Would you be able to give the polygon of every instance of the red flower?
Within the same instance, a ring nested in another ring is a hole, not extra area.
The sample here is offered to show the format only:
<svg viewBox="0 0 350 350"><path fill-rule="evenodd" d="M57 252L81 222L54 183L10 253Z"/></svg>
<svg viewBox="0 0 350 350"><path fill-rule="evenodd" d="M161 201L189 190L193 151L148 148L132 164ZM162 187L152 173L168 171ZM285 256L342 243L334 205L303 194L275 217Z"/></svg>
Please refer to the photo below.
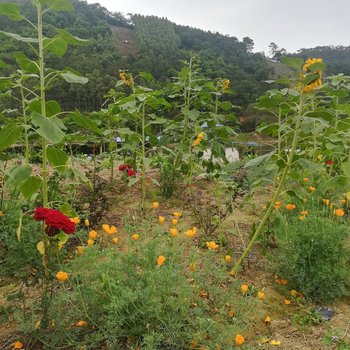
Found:
<svg viewBox="0 0 350 350"><path fill-rule="evenodd" d="M123 164L119 166L119 170L122 171L124 171L128 169L132 169L132 166L128 164Z"/></svg>
<svg viewBox="0 0 350 350"><path fill-rule="evenodd" d="M129 169L127 172L128 176L135 176L136 174L136 173L133 169Z"/></svg>
<svg viewBox="0 0 350 350"><path fill-rule="evenodd" d="M324 163L327 165L332 165L334 162L332 160L328 160Z"/></svg>
<svg viewBox="0 0 350 350"><path fill-rule="evenodd" d="M73 234L77 226L69 220L71 219L58 210L39 207L35 210L33 218L37 221L45 221L46 227L45 231L49 236L53 236L59 233L60 229L61 230L68 234Z"/></svg>

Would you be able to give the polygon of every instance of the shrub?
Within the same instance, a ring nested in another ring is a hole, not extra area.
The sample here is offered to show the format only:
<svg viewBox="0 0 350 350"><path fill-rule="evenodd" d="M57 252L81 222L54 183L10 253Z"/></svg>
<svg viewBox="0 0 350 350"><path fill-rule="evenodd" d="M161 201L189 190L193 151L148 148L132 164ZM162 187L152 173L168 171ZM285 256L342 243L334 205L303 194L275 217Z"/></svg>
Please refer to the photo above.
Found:
<svg viewBox="0 0 350 350"><path fill-rule="evenodd" d="M280 244L279 251L275 260L277 269L280 275L287 279L290 287L298 290L303 293L305 297L313 301L327 303L347 294L347 287L349 283L350 274L347 266L347 261L349 258L349 250L346 246L346 241L348 237L348 230L347 226L333 221L329 219L309 215L303 221L297 220L293 220L287 227L287 237L285 241Z"/></svg>

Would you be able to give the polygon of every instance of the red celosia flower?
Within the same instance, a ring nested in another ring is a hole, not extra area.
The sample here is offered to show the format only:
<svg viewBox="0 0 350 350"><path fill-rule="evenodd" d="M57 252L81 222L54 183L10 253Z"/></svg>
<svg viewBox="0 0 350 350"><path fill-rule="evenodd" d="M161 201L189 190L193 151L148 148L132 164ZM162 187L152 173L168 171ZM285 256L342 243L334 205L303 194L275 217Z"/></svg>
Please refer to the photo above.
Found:
<svg viewBox="0 0 350 350"><path fill-rule="evenodd" d="M334 162L332 160L328 160L324 163L327 165L332 165Z"/></svg>
<svg viewBox="0 0 350 350"><path fill-rule="evenodd" d="M123 164L119 166L119 170L122 171L124 171L128 169L132 169L132 166L129 164Z"/></svg>
<svg viewBox="0 0 350 350"><path fill-rule="evenodd" d="M129 177L130 176L135 176L136 174L136 172L132 169L130 169L127 171Z"/></svg>
<svg viewBox="0 0 350 350"><path fill-rule="evenodd" d="M37 221L45 221L46 227L45 231L49 236L53 236L59 233L60 229L61 230L68 234L73 234L77 226L72 222L71 222L69 217L65 215L61 212L59 210L39 207L35 210L33 218Z"/></svg>

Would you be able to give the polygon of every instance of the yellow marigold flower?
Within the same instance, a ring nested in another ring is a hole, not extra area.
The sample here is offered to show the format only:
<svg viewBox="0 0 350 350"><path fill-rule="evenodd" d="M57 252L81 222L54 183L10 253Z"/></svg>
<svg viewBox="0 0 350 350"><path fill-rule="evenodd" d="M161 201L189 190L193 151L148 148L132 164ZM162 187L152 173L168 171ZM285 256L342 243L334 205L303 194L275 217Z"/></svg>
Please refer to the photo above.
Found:
<svg viewBox="0 0 350 350"><path fill-rule="evenodd" d="M171 221L172 225L174 225L174 226L178 223L178 219L173 218Z"/></svg>
<svg viewBox="0 0 350 350"><path fill-rule="evenodd" d="M79 224L80 222L80 218L78 217L73 217L75 218L70 218L70 221L76 224Z"/></svg>
<svg viewBox="0 0 350 350"><path fill-rule="evenodd" d="M231 261L231 256L230 255L226 255L224 259L226 264L229 264Z"/></svg>
<svg viewBox="0 0 350 350"><path fill-rule="evenodd" d="M235 338L235 344L238 346L240 346L244 344L245 340L244 336L240 335L242 334L237 334Z"/></svg>
<svg viewBox="0 0 350 350"><path fill-rule="evenodd" d="M209 250L216 250L219 246L213 241L209 241L211 242L206 242L206 245Z"/></svg>
<svg viewBox="0 0 350 350"><path fill-rule="evenodd" d="M266 316L263 320L263 322L267 324L271 323L271 317L270 316Z"/></svg>
<svg viewBox="0 0 350 350"><path fill-rule="evenodd" d="M119 238L117 237L113 238L112 237L112 241L114 244L118 244L119 242Z"/></svg>
<svg viewBox="0 0 350 350"><path fill-rule="evenodd" d="M270 345L274 345L277 346L281 345L281 341L277 340L271 340L270 343Z"/></svg>
<svg viewBox="0 0 350 350"><path fill-rule="evenodd" d="M304 183L305 182L309 181L309 178L305 177L303 179Z"/></svg>
<svg viewBox="0 0 350 350"><path fill-rule="evenodd" d="M263 300L264 298L265 293L261 291L259 291L258 294L258 298L259 300Z"/></svg>
<svg viewBox="0 0 350 350"><path fill-rule="evenodd" d="M82 246L77 246L77 253L79 256L83 255L84 251L84 247Z"/></svg>
<svg viewBox="0 0 350 350"><path fill-rule="evenodd" d="M132 239L135 241L137 241L139 238L139 234L136 234L136 233L132 235Z"/></svg>
<svg viewBox="0 0 350 350"><path fill-rule="evenodd" d="M178 230L175 228L171 228L170 231L171 236L173 237L177 237L178 235Z"/></svg>
<svg viewBox="0 0 350 350"><path fill-rule="evenodd" d="M240 286L241 292L244 294L246 294L249 288L249 286L245 284L244 284Z"/></svg>
<svg viewBox="0 0 350 350"><path fill-rule="evenodd" d="M178 212L177 211L173 212L173 214L176 218L180 218L182 216L182 212Z"/></svg>
<svg viewBox="0 0 350 350"><path fill-rule="evenodd" d="M235 276L236 274L236 273L235 269L232 269L229 273L230 276Z"/></svg>
<svg viewBox="0 0 350 350"><path fill-rule="evenodd" d="M345 213L343 209L336 209L334 212L336 216L343 217Z"/></svg>
<svg viewBox="0 0 350 350"><path fill-rule="evenodd" d="M194 262L192 263L190 263L189 265L189 269L192 273L193 272L196 270L196 263Z"/></svg>
<svg viewBox="0 0 350 350"><path fill-rule="evenodd" d="M284 304L286 305L290 305L291 303L292 302L288 299L284 299Z"/></svg>
<svg viewBox="0 0 350 350"><path fill-rule="evenodd" d="M68 280L69 279L69 275L68 273L63 271L59 271L58 273L57 271L56 278L59 282L64 282Z"/></svg>
<svg viewBox="0 0 350 350"><path fill-rule="evenodd" d="M293 289L293 290L290 291L291 296L295 297L299 294L298 293L297 291Z"/></svg>
<svg viewBox="0 0 350 350"><path fill-rule="evenodd" d="M192 230L194 233L195 235L198 231L198 228L197 227L193 227Z"/></svg>
<svg viewBox="0 0 350 350"><path fill-rule="evenodd" d="M306 216L310 213L309 212L305 210L304 210L300 212L301 215Z"/></svg>
<svg viewBox="0 0 350 350"><path fill-rule="evenodd" d="M346 204L346 199L341 199L340 202L343 206L344 205Z"/></svg>
<svg viewBox="0 0 350 350"><path fill-rule="evenodd" d="M163 224L165 220L165 217L163 216L159 216L158 220L160 224Z"/></svg>
<svg viewBox="0 0 350 350"><path fill-rule="evenodd" d="M300 217L299 215L299 220L303 221L305 218L304 214L303 216L302 214Z"/></svg>
<svg viewBox="0 0 350 350"><path fill-rule="evenodd" d="M109 225L107 224L103 224L102 227L103 230L107 233L109 230Z"/></svg>
<svg viewBox="0 0 350 350"><path fill-rule="evenodd" d="M155 209L159 208L159 202L153 202L152 205L153 208Z"/></svg>
<svg viewBox="0 0 350 350"><path fill-rule="evenodd" d="M82 320L78 321L75 325L77 327L83 327L87 326L87 322Z"/></svg>
<svg viewBox="0 0 350 350"><path fill-rule="evenodd" d="M90 247L94 245L94 240L90 239L87 240L87 245Z"/></svg>
<svg viewBox="0 0 350 350"><path fill-rule="evenodd" d="M310 185L309 190L311 192L313 192L317 189L315 187L311 186Z"/></svg>
<svg viewBox="0 0 350 350"><path fill-rule="evenodd" d="M89 233L89 239L94 240L96 239L97 235L97 231L93 230L92 229Z"/></svg>
<svg viewBox="0 0 350 350"><path fill-rule="evenodd" d="M328 199L323 199L323 204L327 206L329 206L330 202L330 200Z"/></svg>
<svg viewBox="0 0 350 350"><path fill-rule="evenodd" d="M166 259L164 256L160 255L157 260L157 266L159 267L163 265Z"/></svg>
<svg viewBox="0 0 350 350"><path fill-rule="evenodd" d="M287 210L291 210L290 211L295 209L296 207L296 205L294 204L287 204L286 207Z"/></svg>
<svg viewBox="0 0 350 350"><path fill-rule="evenodd" d="M191 230L186 230L185 232L185 236L191 238L193 238L195 236L195 232L194 231L190 229Z"/></svg>
<svg viewBox="0 0 350 350"><path fill-rule="evenodd" d="M84 220L84 225L88 227L90 226L89 220L87 219Z"/></svg>
<svg viewBox="0 0 350 350"><path fill-rule="evenodd" d="M4 216L3 215L3 211L0 210L0 217Z"/></svg>
<svg viewBox="0 0 350 350"><path fill-rule="evenodd" d="M13 343L13 348L16 349L22 349L23 347L23 343L19 341L15 341L17 342Z"/></svg>
<svg viewBox="0 0 350 350"><path fill-rule="evenodd" d="M274 206L276 210L280 209L282 205L282 202L280 201L276 201Z"/></svg>
<svg viewBox="0 0 350 350"><path fill-rule="evenodd" d="M224 90L228 89L230 84L230 80L228 79L226 79L223 81L222 88Z"/></svg>

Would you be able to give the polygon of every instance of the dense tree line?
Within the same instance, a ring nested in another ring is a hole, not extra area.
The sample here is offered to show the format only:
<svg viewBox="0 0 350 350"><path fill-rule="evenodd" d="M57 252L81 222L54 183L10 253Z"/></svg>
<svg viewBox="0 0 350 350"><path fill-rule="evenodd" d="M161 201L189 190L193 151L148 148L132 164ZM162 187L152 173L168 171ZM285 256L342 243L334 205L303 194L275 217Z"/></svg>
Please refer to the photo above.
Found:
<svg viewBox="0 0 350 350"><path fill-rule="evenodd" d="M253 53L254 42L248 36L241 41L235 37L205 31L187 26L177 25L164 18L136 15L126 18L120 13L110 11L98 4L89 4L85 1L72 0L76 11L68 13L48 13L45 17L45 34L50 37L56 35L56 28L65 28L74 35L89 40L86 46L71 46L61 59L49 54L48 65L59 69L68 66L89 78L89 83L83 86L70 86L64 82L57 83L54 89L48 92L48 97L53 96L61 103L64 109L80 109L84 111L99 110L104 101L104 96L116 84L119 69L125 69L134 74L144 71L150 71L155 78L155 84L163 85L178 73L182 66L181 61L188 60L191 55L196 54L201 62L202 74L208 79L225 78L230 80L234 93L230 98L235 105L246 107L268 88L263 81L268 79L271 71L264 55L260 53ZM313 49L301 49L297 55L306 58L310 56L323 57L328 64L328 73L343 72L350 75L350 47L317 47ZM0 58L7 64L0 69L3 76L9 75L18 68L12 53L22 50L31 59L32 52L19 43L1 34ZM124 52L118 47L116 37L110 26L117 28L130 28L137 41L137 53L131 55ZM32 36L32 29L24 21L13 22L1 17L0 30L18 33L23 36ZM0 0L1 3L10 1L19 3L25 15L35 22L35 12L29 0ZM0 101L4 105L4 101Z"/></svg>

